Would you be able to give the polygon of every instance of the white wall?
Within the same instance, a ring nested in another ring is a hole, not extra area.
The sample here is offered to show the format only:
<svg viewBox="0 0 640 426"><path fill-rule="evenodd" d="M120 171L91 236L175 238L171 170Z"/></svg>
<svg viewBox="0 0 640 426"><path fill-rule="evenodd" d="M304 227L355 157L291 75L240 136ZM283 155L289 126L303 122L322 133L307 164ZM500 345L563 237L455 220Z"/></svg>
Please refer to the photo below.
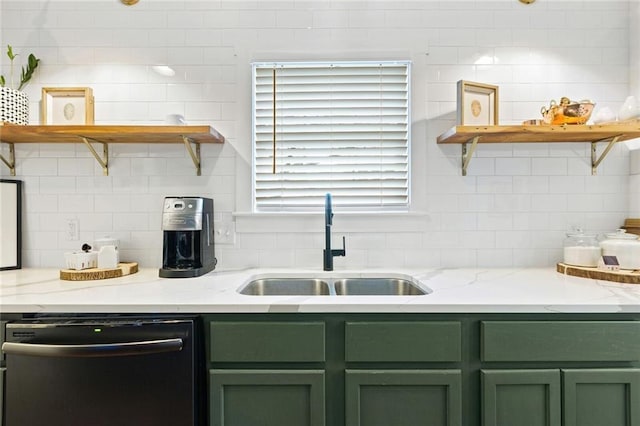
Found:
<svg viewBox="0 0 640 426"><path fill-rule="evenodd" d="M629 189L629 201L630 205L629 218L640 218L640 149L630 151L630 166Z"/></svg>
<svg viewBox="0 0 640 426"><path fill-rule="evenodd" d="M235 245L217 246L220 267L230 268L252 266L320 266L323 241L322 213L292 217L250 215L250 61L270 60L410 59L413 63L412 98L412 206L410 215L346 215L336 211L335 236L347 235L347 258L336 258L336 269L384 266L550 266L560 259L565 230L574 224L599 233L620 227L629 211L629 150L619 143L599 167L597 176L590 176L590 144L504 144L479 146L465 178L460 175L460 146L438 146L435 138L455 123L456 81L462 79L497 84L500 88L500 124L508 124L539 117L540 107L564 95L576 99L590 98L616 111L630 91L630 61L637 59L630 51L629 11L634 0L580 1L559 2L542 0L526 6L515 0L480 1L238 0L143 0L128 8L118 1L6 0L0 1L0 45L12 44L23 60L30 51L43 60L34 80L26 89L31 99L31 123L37 123L41 87L88 86L94 89L96 124L161 124L168 113L182 113L190 124L211 124L228 138L224 146L203 146L203 176L197 177L183 146L111 145L110 174L106 177L83 145L16 145L17 175L26 182L24 259L27 266L62 266L63 253L107 234L121 239L122 258L139 261L143 266L158 267L161 259L160 209L164 195L201 195L215 198L218 220L234 218L238 233ZM68 219L78 219L81 241L68 241L65 230ZM177 71L174 77L159 76L151 66L165 63ZM1 70L7 74L7 60L2 57Z"/></svg>

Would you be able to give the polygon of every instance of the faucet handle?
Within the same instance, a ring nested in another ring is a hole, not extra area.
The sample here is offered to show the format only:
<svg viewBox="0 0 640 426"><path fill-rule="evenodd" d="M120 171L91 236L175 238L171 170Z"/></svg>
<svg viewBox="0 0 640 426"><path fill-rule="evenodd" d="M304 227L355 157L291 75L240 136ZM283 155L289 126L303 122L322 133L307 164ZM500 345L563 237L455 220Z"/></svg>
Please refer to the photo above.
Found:
<svg viewBox="0 0 640 426"><path fill-rule="evenodd" d="M333 256L346 256L346 249L345 236L343 236L342 239L343 245L342 249L335 249L331 250L332 257Z"/></svg>

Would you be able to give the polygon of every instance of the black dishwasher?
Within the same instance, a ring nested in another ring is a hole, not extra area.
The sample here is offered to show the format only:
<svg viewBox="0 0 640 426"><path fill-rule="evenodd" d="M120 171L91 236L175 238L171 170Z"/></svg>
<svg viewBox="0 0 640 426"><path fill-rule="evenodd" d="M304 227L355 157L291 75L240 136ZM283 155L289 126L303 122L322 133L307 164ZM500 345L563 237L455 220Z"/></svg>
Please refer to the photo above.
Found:
<svg viewBox="0 0 640 426"><path fill-rule="evenodd" d="M203 426L206 422L206 400L203 346L198 318L158 318L124 317L86 318L39 318L6 324L6 341L1 348L6 355L5 426Z"/></svg>

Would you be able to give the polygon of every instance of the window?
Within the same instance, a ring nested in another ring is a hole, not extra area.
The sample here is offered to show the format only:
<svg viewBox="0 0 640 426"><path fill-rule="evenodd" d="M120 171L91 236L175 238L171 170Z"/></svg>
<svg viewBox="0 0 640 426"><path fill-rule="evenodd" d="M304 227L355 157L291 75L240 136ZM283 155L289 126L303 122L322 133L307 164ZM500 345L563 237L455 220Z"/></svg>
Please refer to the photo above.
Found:
<svg viewBox="0 0 640 426"><path fill-rule="evenodd" d="M406 210L409 203L409 62L338 62L334 63L253 63L253 182L254 206L256 211L302 211L324 205L325 193L331 192L334 205L369 211Z"/></svg>

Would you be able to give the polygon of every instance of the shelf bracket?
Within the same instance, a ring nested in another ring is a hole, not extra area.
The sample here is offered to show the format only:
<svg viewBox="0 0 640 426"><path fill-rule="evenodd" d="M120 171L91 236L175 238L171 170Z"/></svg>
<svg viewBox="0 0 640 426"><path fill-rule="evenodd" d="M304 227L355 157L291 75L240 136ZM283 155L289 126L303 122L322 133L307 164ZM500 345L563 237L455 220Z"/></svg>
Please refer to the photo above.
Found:
<svg viewBox="0 0 640 426"><path fill-rule="evenodd" d="M598 141L591 142L591 149L592 175L597 175L597 168L601 162L606 156L623 135L617 135L609 141L607 146L602 153L598 159L597 156L597 142L605 142L609 138Z"/></svg>
<svg viewBox="0 0 640 426"><path fill-rule="evenodd" d="M2 142L7 144L9 148L9 157L8 161L0 152L0 160L9 168L11 177L12 176L16 176L15 165L15 148L13 143L6 142Z"/></svg>
<svg viewBox="0 0 640 426"><path fill-rule="evenodd" d="M200 147L200 143L194 141L188 137L183 135L182 137L185 146L194 164L196 171L197 176L201 176L201 160ZM195 153L191 145L195 145Z"/></svg>
<svg viewBox="0 0 640 426"><path fill-rule="evenodd" d="M108 144L104 142L96 140L81 136L80 137L89 150L96 160L101 166L103 170L103 175L108 177ZM90 140L93 142L102 144L103 148L103 156L101 157L90 142Z"/></svg>
<svg viewBox="0 0 640 426"><path fill-rule="evenodd" d="M467 169L474 152L477 146L479 140L481 135L475 136L469 141L462 144L462 176L467 176ZM470 149L467 149L467 143L471 143Z"/></svg>

